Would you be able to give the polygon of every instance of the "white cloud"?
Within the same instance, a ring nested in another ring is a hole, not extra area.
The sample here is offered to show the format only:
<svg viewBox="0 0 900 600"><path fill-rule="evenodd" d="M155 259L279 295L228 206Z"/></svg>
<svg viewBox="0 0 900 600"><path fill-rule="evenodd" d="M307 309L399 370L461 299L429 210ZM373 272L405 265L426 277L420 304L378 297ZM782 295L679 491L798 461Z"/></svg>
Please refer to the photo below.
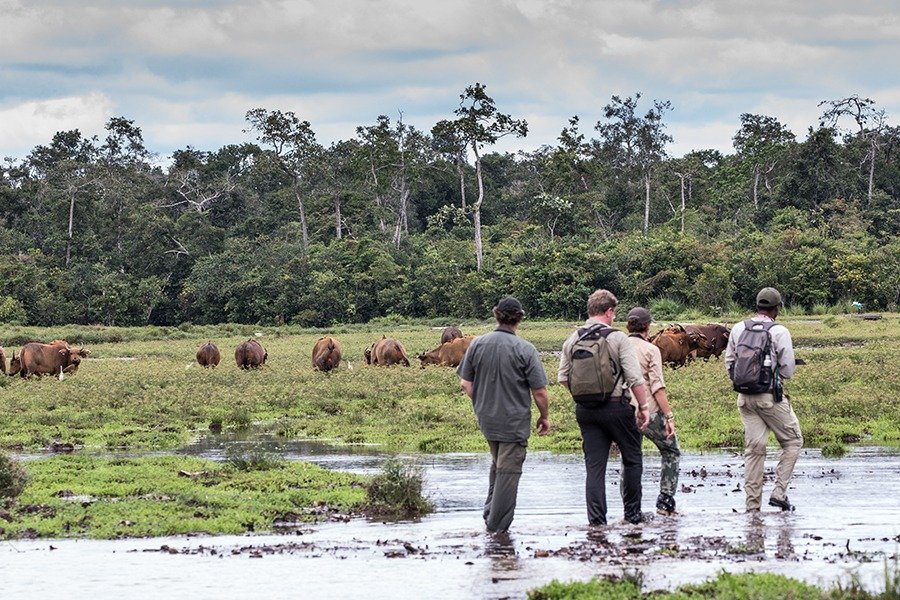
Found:
<svg viewBox="0 0 900 600"><path fill-rule="evenodd" d="M18 158L24 157L34 146L48 144L56 132L79 129L85 137L99 135L114 109L114 102L102 93L91 93L86 95L37 101L31 101L11 106L0 108L0 149L6 154L12 154Z"/></svg>

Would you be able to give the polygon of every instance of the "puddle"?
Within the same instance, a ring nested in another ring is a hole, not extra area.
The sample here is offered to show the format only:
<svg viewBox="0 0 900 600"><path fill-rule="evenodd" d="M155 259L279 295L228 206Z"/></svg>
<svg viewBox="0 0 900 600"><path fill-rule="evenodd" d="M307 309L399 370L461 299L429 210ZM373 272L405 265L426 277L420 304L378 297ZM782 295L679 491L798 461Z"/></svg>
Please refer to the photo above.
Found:
<svg viewBox="0 0 900 600"><path fill-rule="evenodd" d="M528 590L553 580L584 580L603 573L621 574L624 569L642 571L646 589L669 588L715 576L720 570L776 572L826 586L854 571L870 589L883 589L884 557L896 557L900 543L900 450L857 448L842 459L824 459L816 449L802 452L789 497L799 508L795 514L768 509L753 516L743 512L742 456L725 452L690 454L683 456L677 517L657 517L643 526L624 525L614 472L608 478L611 526L594 531L586 527L582 457L532 452L526 461L515 520L509 537L485 535L481 521L481 504L487 483L488 454L456 454L408 457L426 468L426 493L436 502L437 512L417 522L383 523L361 520L300 526L289 534L210 537L200 536L107 541L55 540L0 542L0 574L4 598L49 597L64 590L68 600L116 595L177 598L200 597L402 597L483 598L524 597ZM331 447L317 442L262 440L292 459L303 459L329 468L361 473L375 473L390 455L365 447ZM221 461L227 445L242 441L212 436L182 451ZM652 509L659 478L659 456L645 455L644 509ZM772 469L768 470L766 491L771 490Z"/></svg>

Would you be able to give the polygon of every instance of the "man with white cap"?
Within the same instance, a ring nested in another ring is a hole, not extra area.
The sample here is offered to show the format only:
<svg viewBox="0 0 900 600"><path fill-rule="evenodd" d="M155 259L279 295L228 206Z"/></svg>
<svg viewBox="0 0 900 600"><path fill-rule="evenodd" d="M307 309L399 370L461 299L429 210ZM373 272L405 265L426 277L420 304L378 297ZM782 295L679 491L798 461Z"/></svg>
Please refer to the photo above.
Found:
<svg viewBox="0 0 900 600"><path fill-rule="evenodd" d="M787 491L803 441L798 419L791 406L789 397L783 393L782 380L789 378L794 374L796 366L791 336L787 328L775 322L782 304L782 296L776 288L766 287L759 292L756 299L757 314L750 319L737 323L731 331L725 355L725 367L738 393L737 402L743 423L745 436L745 477L746 511L753 512L760 511L768 432L772 431L782 449L776 469L775 486L767 503L784 511L793 511L794 507L788 499ZM747 384L740 372L753 374L756 380L753 384Z"/></svg>

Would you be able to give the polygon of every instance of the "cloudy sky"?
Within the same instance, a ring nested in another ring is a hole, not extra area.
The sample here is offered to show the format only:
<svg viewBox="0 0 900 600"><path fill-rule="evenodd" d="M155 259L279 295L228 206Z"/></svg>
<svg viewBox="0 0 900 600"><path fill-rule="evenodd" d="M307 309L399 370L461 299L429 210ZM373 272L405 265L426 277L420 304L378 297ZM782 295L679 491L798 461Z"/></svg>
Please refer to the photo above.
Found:
<svg viewBox="0 0 900 600"><path fill-rule="evenodd" d="M742 112L775 115L801 138L820 115L819 101L857 94L874 99L894 126L900 123L900 2L855 0L377 0L0 0L0 157L24 158L35 145L48 143L56 131L74 129L102 137L104 124L111 116L126 116L142 129L147 146L164 160L173 150L190 146L206 151L253 138L243 132L245 111L258 107L291 111L310 122L321 143L354 137L357 125L372 124L381 113L428 131L436 121L450 117L464 86L482 81L502 112L527 120L531 131L526 139L504 141L497 150L530 150L554 142L570 116L577 114L588 137L612 95L644 94L643 110L652 99L670 100L675 108L666 118L673 156L701 147L729 151Z"/></svg>

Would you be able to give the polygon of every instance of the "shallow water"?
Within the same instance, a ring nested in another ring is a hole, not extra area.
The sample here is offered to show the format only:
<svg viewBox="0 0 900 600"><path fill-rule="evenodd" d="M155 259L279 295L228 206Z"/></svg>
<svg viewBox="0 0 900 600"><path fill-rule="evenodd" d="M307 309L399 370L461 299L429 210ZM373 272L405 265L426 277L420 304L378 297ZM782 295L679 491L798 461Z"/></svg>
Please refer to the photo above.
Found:
<svg viewBox="0 0 900 600"><path fill-rule="evenodd" d="M872 590L883 586L884 557L896 557L900 543L900 451L862 448L841 459L824 459L817 450L803 451L789 496L799 508L795 514L768 509L757 515L743 514L742 457L732 453L690 454L683 456L677 517L658 517L640 527L623 524L615 472L608 476L611 525L598 531L587 528L583 496L584 471L580 457L536 452L529 454L521 482L516 517L509 537L485 535L480 514L489 463L486 453L411 457L426 468L426 492L437 504L437 512L418 522L380 523L362 520L302 526L285 535L159 538L115 541L49 540L0 542L0 598L48 597L63 593L68 600L118 596L130 598L347 597L388 598L517 598L552 580L584 580L601 573L620 574L626 569L642 572L646 589L669 588L711 577L724 568L732 572L751 570L778 572L826 586L854 571ZM365 473L376 472L387 456L361 447L335 449L312 443L294 442L280 449L288 458L307 460L334 469ZM659 455L645 456L644 507L651 510L657 494ZM223 438L212 438L184 451L216 459L224 457Z"/></svg>

